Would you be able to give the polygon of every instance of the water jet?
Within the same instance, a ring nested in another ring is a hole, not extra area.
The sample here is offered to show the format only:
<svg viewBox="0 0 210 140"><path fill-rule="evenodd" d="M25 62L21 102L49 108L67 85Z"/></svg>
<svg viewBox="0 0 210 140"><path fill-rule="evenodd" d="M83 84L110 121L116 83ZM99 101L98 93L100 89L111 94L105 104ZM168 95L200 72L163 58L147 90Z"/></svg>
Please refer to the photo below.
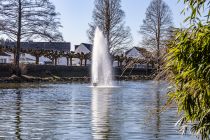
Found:
<svg viewBox="0 0 210 140"><path fill-rule="evenodd" d="M113 85L112 80L112 67L111 63L110 56L108 49L107 41L103 34L101 30L97 27L95 31L94 41L92 55L92 84L94 87L97 86L111 86Z"/></svg>

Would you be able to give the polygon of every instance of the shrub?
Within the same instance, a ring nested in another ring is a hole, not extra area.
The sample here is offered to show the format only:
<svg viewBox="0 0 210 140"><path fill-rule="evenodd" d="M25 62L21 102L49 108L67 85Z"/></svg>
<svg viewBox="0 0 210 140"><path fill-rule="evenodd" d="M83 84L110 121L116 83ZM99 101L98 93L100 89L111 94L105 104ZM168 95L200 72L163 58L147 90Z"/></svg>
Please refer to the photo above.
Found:
<svg viewBox="0 0 210 140"><path fill-rule="evenodd" d="M179 31L174 39L171 43L169 50L169 53L166 60L166 64L165 68L172 83L174 83L176 87L174 91L169 94L170 100L168 101L175 101L178 107L178 111L183 117L177 122L183 132L190 126L190 131L203 139L210 139L210 77L210 24L204 25L200 23L196 28Z"/></svg>

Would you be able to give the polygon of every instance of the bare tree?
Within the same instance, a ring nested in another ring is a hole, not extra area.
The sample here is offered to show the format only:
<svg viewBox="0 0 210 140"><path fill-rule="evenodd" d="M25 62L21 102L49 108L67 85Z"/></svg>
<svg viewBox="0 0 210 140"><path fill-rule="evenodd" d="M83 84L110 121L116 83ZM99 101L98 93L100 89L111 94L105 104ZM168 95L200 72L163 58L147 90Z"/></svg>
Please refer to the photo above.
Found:
<svg viewBox="0 0 210 140"><path fill-rule="evenodd" d="M151 48L155 51L157 59L158 66L158 70L159 68L160 62L161 50L164 49L166 41L171 35L172 23L172 13L168 5L162 0L152 0L146 12L146 17L143 21L143 25L141 25L140 30L139 32L143 35L143 39L142 44L143 46Z"/></svg>
<svg viewBox="0 0 210 140"><path fill-rule="evenodd" d="M58 40L62 40L62 36L58 29L61 25L58 18L57 17L58 13L56 11L55 13L55 8L53 4L48 0L1 0L0 3L0 23L1 21L0 28L1 28L0 33L2 33L11 39L17 42L16 47L14 63L17 69L19 69L20 46L20 43L22 39L26 40L35 39L39 38L53 40L51 41Z"/></svg>
<svg viewBox="0 0 210 140"><path fill-rule="evenodd" d="M95 7L93 13L93 22L89 24L90 27L88 31L87 30L88 36L90 41L93 42L95 28L96 28L97 25L103 32L105 37L106 37L108 46L109 46L109 52L113 54L126 48L132 41L132 39L129 27L125 27L123 20L125 16L124 12L121 9L121 4L120 6L121 0L95 0Z"/></svg>

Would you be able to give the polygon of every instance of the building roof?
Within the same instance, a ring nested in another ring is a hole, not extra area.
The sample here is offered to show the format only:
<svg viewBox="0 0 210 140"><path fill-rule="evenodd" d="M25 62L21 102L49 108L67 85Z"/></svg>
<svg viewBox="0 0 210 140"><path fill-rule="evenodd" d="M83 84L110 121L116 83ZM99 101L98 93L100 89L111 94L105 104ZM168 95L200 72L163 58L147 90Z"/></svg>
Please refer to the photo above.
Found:
<svg viewBox="0 0 210 140"><path fill-rule="evenodd" d="M0 52L0 56L6 56L10 57L10 55L4 52Z"/></svg>
<svg viewBox="0 0 210 140"><path fill-rule="evenodd" d="M75 45L75 51L80 45L84 45L91 53L92 51L93 45L92 44L82 43L79 45Z"/></svg>
<svg viewBox="0 0 210 140"><path fill-rule="evenodd" d="M126 54L126 55L133 49L135 49L146 58L152 58L153 57L151 52L144 48L138 47L133 47L133 48L127 51Z"/></svg>
<svg viewBox="0 0 210 140"><path fill-rule="evenodd" d="M75 51L79 46L81 45L75 45Z"/></svg>
<svg viewBox="0 0 210 140"><path fill-rule="evenodd" d="M46 50L61 51L69 52L70 50L71 45L70 42L21 42L21 48L26 49L30 49L39 50L43 49ZM5 42L5 46L7 46L14 47L16 44L16 42Z"/></svg>

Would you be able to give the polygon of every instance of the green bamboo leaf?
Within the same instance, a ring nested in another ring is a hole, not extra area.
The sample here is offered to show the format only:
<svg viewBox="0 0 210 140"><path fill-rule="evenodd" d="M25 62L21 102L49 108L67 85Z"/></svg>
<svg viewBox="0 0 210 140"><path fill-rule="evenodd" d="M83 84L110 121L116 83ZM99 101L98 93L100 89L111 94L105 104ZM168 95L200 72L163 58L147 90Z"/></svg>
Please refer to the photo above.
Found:
<svg viewBox="0 0 210 140"><path fill-rule="evenodd" d="M188 17L183 21L186 22L190 19L191 19L191 16Z"/></svg>

